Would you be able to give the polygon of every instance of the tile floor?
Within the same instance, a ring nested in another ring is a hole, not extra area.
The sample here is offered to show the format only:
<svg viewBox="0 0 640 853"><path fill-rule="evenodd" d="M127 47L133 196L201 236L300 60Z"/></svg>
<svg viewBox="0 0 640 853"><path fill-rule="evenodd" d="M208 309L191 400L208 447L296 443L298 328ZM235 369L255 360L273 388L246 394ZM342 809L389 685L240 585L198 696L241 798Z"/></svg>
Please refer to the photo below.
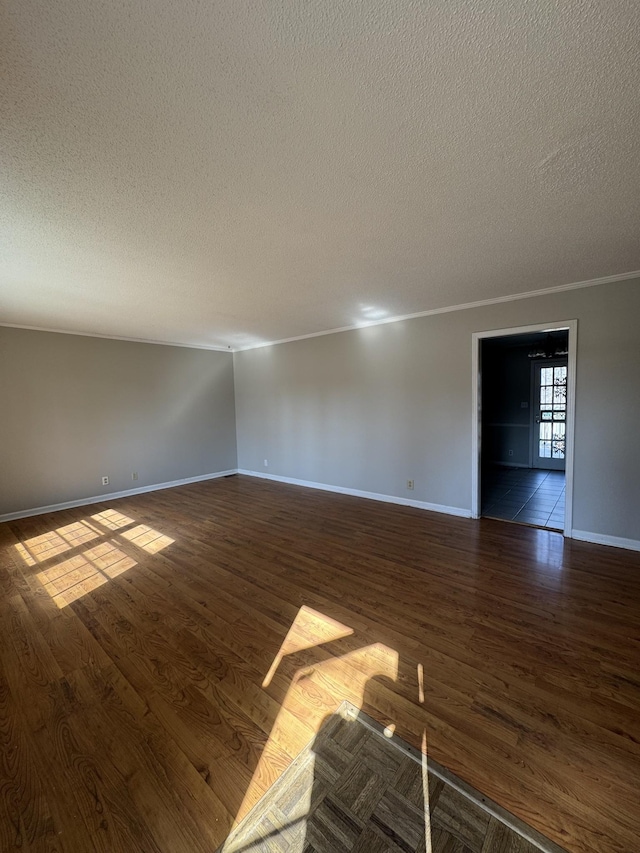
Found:
<svg viewBox="0 0 640 853"><path fill-rule="evenodd" d="M538 469L514 468L494 468L483 472L482 499L482 516L509 520L557 530L563 529L565 508L565 473L561 471L550 471Z"/></svg>

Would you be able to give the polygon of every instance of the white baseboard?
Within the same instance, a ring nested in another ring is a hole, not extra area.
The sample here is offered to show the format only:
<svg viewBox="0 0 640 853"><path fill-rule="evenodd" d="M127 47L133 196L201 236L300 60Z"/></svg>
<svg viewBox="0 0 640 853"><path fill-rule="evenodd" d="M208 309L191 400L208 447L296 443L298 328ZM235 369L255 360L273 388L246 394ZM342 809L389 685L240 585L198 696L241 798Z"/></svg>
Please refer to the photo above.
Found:
<svg viewBox="0 0 640 853"><path fill-rule="evenodd" d="M577 540L598 544L616 547L636 551L640 551L640 541L632 539L612 536L585 531L572 529L571 533L571 537Z"/></svg>
<svg viewBox="0 0 640 853"><path fill-rule="evenodd" d="M411 499L326 484L305 480L243 469L231 469L223 471L157 484L50 505L37 507L0 515L0 523L72 508L80 507L117 499L238 474L325 491L342 494L430 511L466 518L471 518L470 510ZM570 537L579 541L616 547L640 552L640 540L618 537L574 529L569 533Z"/></svg>
<svg viewBox="0 0 640 853"><path fill-rule="evenodd" d="M238 474L244 475L331 492L405 506L409 506L425 510L466 518L470 518L472 513L468 509L453 507L416 500L343 487L310 481L243 469L238 469Z"/></svg>
<svg viewBox="0 0 640 853"><path fill-rule="evenodd" d="M61 510L85 506L121 498L175 487L223 477L239 473L237 469L232 469L225 471L217 472L163 483L140 487L129 490L82 498L77 500L23 510L16 512L0 515L0 523L27 517L44 514Z"/></svg>

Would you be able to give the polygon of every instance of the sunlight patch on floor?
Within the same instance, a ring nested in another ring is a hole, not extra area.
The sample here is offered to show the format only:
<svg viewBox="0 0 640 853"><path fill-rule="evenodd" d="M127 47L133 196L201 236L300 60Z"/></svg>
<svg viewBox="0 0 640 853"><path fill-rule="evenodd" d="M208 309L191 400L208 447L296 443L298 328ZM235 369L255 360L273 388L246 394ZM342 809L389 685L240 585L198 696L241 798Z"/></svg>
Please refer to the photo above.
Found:
<svg viewBox="0 0 640 853"><path fill-rule="evenodd" d="M91 518L110 530L117 530L130 524L136 523L133 519L113 509L109 509L93 515L92 514Z"/></svg>
<svg viewBox="0 0 640 853"><path fill-rule="evenodd" d="M353 635L354 629L305 605L300 608L263 682L263 688L268 689L278 674L285 656L303 653L321 647L324 659L316 660L314 655L310 655L309 665L299 667L292 678L241 806L236 816L237 825L261 797L265 790L264 780L270 776L269 765L273 748L284 749L291 758L295 757L320 730L327 717L335 712L345 698L357 708L362 707L366 686L371 679L383 677L395 682L398 675L398 652L381 643L371 643L341 654L337 650L331 653L331 645Z"/></svg>
<svg viewBox="0 0 640 853"><path fill-rule="evenodd" d="M47 572L43 572L38 575L38 579L58 607L61 608L107 582L108 578L82 557L78 555L56 567L55 571L62 573L49 579ZM53 573L53 569L47 571Z"/></svg>
<svg viewBox="0 0 640 853"><path fill-rule="evenodd" d="M172 544L175 540L144 524L136 524L135 520L113 509L107 509L86 519L53 529L45 533L16 544L15 549L25 564L30 567L50 563L48 567L37 574L37 578L60 609L137 565L137 561L121 548L134 546L151 555L155 554ZM70 555L61 562L56 562L56 558L66 554Z"/></svg>
<svg viewBox="0 0 640 853"><path fill-rule="evenodd" d="M120 550L114 540L101 544L39 573L37 577L59 608L61 608L74 601L136 565L135 561Z"/></svg>
<svg viewBox="0 0 640 853"><path fill-rule="evenodd" d="M271 681L284 656L291 654L325 643L346 637L353 634L353 629L304 605L300 609L285 638L263 682L263 687L267 687Z"/></svg>
<svg viewBox="0 0 640 853"><path fill-rule="evenodd" d="M172 544L176 541L145 525L141 524L132 529L121 532L122 536L148 553L154 554Z"/></svg>

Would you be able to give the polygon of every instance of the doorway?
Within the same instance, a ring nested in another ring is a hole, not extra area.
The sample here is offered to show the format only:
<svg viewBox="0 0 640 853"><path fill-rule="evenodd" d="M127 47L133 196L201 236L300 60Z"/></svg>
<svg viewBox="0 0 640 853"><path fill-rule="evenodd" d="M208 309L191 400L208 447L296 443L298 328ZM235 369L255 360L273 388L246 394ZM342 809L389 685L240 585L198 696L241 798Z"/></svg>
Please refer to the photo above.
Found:
<svg viewBox="0 0 640 853"><path fill-rule="evenodd" d="M570 536L573 483L573 437L575 386L576 320L562 323L474 333L473 338L473 468L472 517L488 516L561 531Z"/></svg>
<svg viewBox="0 0 640 853"><path fill-rule="evenodd" d="M532 468L565 471L566 449L567 368L567 357L556 359L551 357L547 360L537 359L532 363L532 372L533 404L531 408Z"/></svg>

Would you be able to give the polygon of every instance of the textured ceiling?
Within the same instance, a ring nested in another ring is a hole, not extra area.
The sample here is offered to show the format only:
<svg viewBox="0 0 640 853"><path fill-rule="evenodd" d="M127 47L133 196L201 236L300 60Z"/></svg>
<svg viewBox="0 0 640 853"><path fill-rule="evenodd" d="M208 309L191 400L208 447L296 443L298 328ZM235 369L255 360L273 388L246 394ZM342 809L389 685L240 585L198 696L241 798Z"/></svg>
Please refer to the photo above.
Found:
<svg viewBox="0 0 640 853"><path fill-rule="evenodd" d="M55 0L1 0L0 49L2 56L0 246L0 322L99 334L233 348L640 269L640 7L636 0L437 0L219 0Z"/></svg>

